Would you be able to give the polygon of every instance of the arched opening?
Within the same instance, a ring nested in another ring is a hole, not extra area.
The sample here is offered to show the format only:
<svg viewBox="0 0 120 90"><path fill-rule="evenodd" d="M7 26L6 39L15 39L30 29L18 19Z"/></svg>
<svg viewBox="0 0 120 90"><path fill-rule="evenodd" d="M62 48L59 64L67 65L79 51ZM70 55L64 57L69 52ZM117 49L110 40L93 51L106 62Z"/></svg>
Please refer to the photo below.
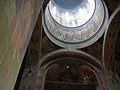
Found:
<svg viewBox="0 0 120 90"><path fill-rule="evenodd" d="M120 26L119 28L120 24L120 18L119 20L120 16L120 5L114 12L110 18L109 20L107 32L106 30L104 38L103 51L103 57L105 66L108 71L112 71L112 67L114 62L116 53L115 54L116 50L119 51L115 48L119 47L116 45L119 44L118 39L119 41L119 36Z"/></svg>
<svg viewBox="0 0 120 90"><path fill-rule="evenodd" d="M74 61L73 63L73 61L69 59L70 60L64 60L60 61L55 64L51 66L47 72L45 80L45 87L44 85L45 90L97 90L98 86L99 88L98 83L96 77L94 73L91 69L91 68L77 61Z"/></svg>
<svg viewBox="0 0 120 90"><path fill-rule="evenodd" d="M48 77L49 71L50 71L52 66L57 65L55 64L60 62L64 61L62 62L69 60L71 63L71 61L75 63L76 65L76 62L78 66L80 65L84 66L84 68L82 67L80 68L81 70L78 71L80 71L83 69L85 69L89 70L94 73L95 77L95 79L94 77L95 81L93 79L94 84L95 82L96 81L97 81L99 88L98 86L97 90L98 88L102 90L107 90L107 86L104 73L104 69L98 60L90 55L82 51L78 50L70 50L68 53L68 50L64 49L59 49L61 50L57 50L50 53L44 56L39 60L38 71L36 81L37 79L36 84L36 90L45 90L45 87L44 87L46 83L44 82L48 79L45 77ZM71 78L71 75L68 73L72 73L69 71L70 67L71 66L67 66L65 67L69 68L67 72L64 71L63 74L63 76L65 79L67 75L68 77L66 78ZM92 90L96 90L96 86L97 85L93 85L93 87L91 84L91 86ZM84 77L83 80L87 78L88 77ZM86 86L84 88L84 84L83 87L84 89ZM66 81L61 81L64 82ZM82 79L81 80L82 82Z"/></svg>
<svg viewBox="0 0 120 90"><path fill-rule="evenodd" d="M107 78L109 82L109 86L111 89L112 90L119 90L120 86L119 88L120 84L120 48L119 50L120 46L120 6L118 6L118 7L111 16L109 20L108 26L108 30L105 33L104 39L103 50L103 58L106 71L106 78Z"/></svg>

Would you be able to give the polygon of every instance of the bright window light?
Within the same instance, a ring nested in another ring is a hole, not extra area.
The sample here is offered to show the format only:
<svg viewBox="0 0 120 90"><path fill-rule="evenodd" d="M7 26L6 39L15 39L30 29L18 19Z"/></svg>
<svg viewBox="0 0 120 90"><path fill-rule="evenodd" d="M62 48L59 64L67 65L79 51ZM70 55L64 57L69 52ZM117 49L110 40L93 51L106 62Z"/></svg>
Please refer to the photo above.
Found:
<svg viewBox="0 0 120 90"><path fill-rule="evenodd" d="M65 19L69 24L70 20L70 17L69 12L66 12L65 15Z"/></svg>
<svg viewBox="0 0 120 90"><path fill-rule="evenodd" d="M54 15L56 15L56 14L57 9L55 5L52 10Z"/></svg>
<svg viewBox="0 0 120 90"><path fill-rule="evenodd" d="M49 3L49 10L51 14L54 19L55 20L60 24L66 27L77 27L82 25L88 22L91 17L93 16L95 9L95 0L82 0L82 2L79 6L79 8L77 8L73 10L74 9L70 10L65 10L61 8L57 5L55 4L54 0L51 0Z"/></svg>

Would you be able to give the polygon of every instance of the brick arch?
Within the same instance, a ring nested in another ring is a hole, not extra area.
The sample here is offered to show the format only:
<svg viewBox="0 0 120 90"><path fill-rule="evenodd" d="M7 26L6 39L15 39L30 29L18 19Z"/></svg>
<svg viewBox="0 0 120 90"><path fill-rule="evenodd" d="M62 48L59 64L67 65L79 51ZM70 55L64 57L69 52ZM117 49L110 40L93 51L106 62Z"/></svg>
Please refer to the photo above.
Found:
<svg viewBox="0 0 120 90"><path fill-rule="evenodd" d="M61 50L57 50L47 54L47 55L44 56L39 60L38 69L36 81L36 90L44 90L45 80L46 74L49 69L50 68L51 68L53 64L57 63L57 62L62 60L65 59L69 59L67 58L78 61L83 64L91 68L94 73L95 74L99 85L101 90L107 90L107 84L105 78L104 69L100 62L98 62L98 60L92 56L82 51L78 50L69 50L69 51L66 49L59 49Z"/></svg>

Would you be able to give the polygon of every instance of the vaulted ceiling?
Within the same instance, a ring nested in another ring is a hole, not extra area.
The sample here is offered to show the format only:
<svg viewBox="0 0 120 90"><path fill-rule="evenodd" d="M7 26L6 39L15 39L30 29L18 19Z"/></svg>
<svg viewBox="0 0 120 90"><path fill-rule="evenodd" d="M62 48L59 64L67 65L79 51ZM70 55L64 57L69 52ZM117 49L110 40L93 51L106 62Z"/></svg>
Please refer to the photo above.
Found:
<svg viewBox="0 0 120 90"><path fill-rule="evenodd" d="M38 74L37 67L38 69L38 64L41 57L51 52L62 48L52 43L46 35L43 29L42 24L42 13L40 12L31 38L30 40L26 54L24 58L24 62L21 68L22 74L22 75L19 76L22 78L18 78L18 80L15 88L18 88L18 85L20 90L23 90L23 88L32 88L32 86L35 87L34 80L36 80L36 75ZM120 36L120 10L119 13L115 16L110 23L110 25L103 36L96 42L93 44L85 48L81 49L80 50L85 52L96 58L97 61L101 63L101 65L105 66L105 70L110 74L110 77L117 77L117 81L118 82L120 82L118 77L119 75L120 77L120 73L119 71L120 65L116 63L120 63L120 48ZM72 62L67 62L61 61L63 62L58 62L52 67L48 70L47 79L47 81L52 80L54 80L53 74L54 75L66 72L66 65L70 65L68 66L73 67L75 68L72 68L69 73L73 73L76 75L83 75L78 72L78 68L76 65L76 67L70 63ZM120 1L118 0L104 0L105 4L106 3L109 13L109 17L112 15L116 8L120 5ZM92 74L92 72L89 67L84 67L84 64L80 69L82 72L87 74L88 76ZM114 79L114 78L107 79L109 80L113 79L113 82L117 82ZM114 74L118 73L118 76L115 75ZM77 64L79 65L78 62ZM48 90L50 89L45 89ZM24 73L23 71L24 69ZM57 80L56 78L55 80ZM117 87L116 85L115 87ZM117 90L116 88L115 90ZM68 52L69 54L69 51Z"/></svg>

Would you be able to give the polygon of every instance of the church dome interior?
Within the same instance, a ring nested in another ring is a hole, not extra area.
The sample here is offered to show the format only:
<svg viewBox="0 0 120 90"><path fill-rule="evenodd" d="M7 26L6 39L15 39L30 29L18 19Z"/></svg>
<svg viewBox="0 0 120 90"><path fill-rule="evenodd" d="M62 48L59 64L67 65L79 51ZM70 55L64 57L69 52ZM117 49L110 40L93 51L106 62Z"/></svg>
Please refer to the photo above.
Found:
<svg viewBox="0 0 120 90"><path fill-rule="evenodd" d="M72 1L58 0L57 1L51 0L53 1L49 1L44 12L45 12L43 15L43 27L45 31L46 34L51 41L59 46L67 48L83 48L88 46L92 44L98 40L101 37L105 30L108 22L108 11L106 7L106 6L102 0L70 0ZM71 8L66 8L69 7Z"/></svg>
<svg viewBox="0 0 120 90"><path fill-rule="evenodd" d="M0 0L0 90L120 90L120 0Z"/></svg>
<svg viewBox="0 0 120 90"><path fill-rule="evenodd" d="M119 26L120 18L119 13L120 15L120 8L115 7L113 11L110 8L109 4L109 0L48 0L44 1L42 10L41 10L36 23L30 42L24 59L26 62L23 73L22 77L28 72L28 76L26 78L22 78L20 83L19 86L19 90L25 89L29 87L30 88L34 87L38 90L74 90L72 89L79 90L118 90L120 84L119 69L119 55L119 39L119 33L114 36L110 38L109 33L113 32L112 29L114 30L114 34L120 31L117 27L115 32L114 28ZM118 58L110 61L109 62L109 57L113 57ZM114 41L115 47L109 47ZM25 80L30 80L30 78L34 81L29 82ZM115 21L117 26L113 26ZM115 51L114 56L113 56L112 52ZM35 79L36 83L33 85ZM117 14L111 14L115 12ZM117 40L116 42L113 40ZM28 85L27 87L26 82ZM17 83L16 86L17 89ZM30 77L29 76L30 72Z"/></svg>

